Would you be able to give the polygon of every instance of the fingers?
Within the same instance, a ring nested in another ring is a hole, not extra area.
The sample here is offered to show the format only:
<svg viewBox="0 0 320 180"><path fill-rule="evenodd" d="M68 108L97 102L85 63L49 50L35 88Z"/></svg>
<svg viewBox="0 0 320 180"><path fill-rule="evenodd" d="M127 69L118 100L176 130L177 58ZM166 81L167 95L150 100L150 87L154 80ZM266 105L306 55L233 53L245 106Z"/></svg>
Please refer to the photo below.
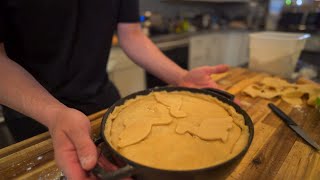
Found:
<svg viewBox="0 0 320 180"><path fill-rule="evenodd" d="M66 135L64 133L60 133L55 136L54 139L55 159L58 165L63 171L64 175L69 179L87 179L89 178L85 172L83 170L79 162L77 153L73 145Z"/></svg>
<svg viewBox="0 0 320 180"><path fill-rule="evenodd" d="M229 70L229 66L224 64L220 64L220 65L205 67L204 68L206 69L204 69L207 74L210 75L212 74L223 73Z"/></svg>
<svg viewBox="0 0 320 180"><path fill-rule="evenodd" d="M61 111L56 117L56 119L50 129L50 133L52 137L55 153L55 159L59 168L61 168L68 179L93 179L95 178L84 170L91 170L95 165L97 161L97 151L96 147L92 141L90 137L90 123L88 119L84 114L79 111L72 109L66 109L65 111Z"/></svg>
<svg viewBox="0 0 320 180"><path fill-rule="evenodd" d="M68 133L68 136L73 143L76 149L82 168L86 170L91 170L96 165L97 161L97 152L96 147L91 139L90 134L89 125L82 124L79 122L80 125L74 129L71 133Z"/></svg>

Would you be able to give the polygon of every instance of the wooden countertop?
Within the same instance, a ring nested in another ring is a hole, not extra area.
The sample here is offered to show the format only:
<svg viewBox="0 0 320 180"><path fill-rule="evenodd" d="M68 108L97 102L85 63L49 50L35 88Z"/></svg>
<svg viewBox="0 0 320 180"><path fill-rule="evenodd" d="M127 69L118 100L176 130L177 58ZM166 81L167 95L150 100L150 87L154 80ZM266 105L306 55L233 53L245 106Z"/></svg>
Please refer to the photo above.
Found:
<svg viewBox="0 0 320 180"><path fill-rule="evenodd" d="M230 173L227 179L320 179L320 153L315 151L282 122L278 117L273 114L267 106L270 101L277 105L290 116L315 140L320 144L320 113L314 108L305 105L300 107L294 107L279 99L267 100L260 98L251 98L241 93L241 90L249 85L262 79L269 75L250 71L240 68L233 68L225 77L221 77L217 80L220 85L231 93L235 94L238 99L242 102L243 108L250 116L254 124L255 129L255 133L253 141L248 151L232 173ZM0 179L10 179L14 178L23 179L55 179L60 177L61 173L57 167L53 159L53 151L51 139L48 133L45 133L19 143L7 147L0 150ZM94 138L99 134L99 127L104 110L90 116Z"/></svg>

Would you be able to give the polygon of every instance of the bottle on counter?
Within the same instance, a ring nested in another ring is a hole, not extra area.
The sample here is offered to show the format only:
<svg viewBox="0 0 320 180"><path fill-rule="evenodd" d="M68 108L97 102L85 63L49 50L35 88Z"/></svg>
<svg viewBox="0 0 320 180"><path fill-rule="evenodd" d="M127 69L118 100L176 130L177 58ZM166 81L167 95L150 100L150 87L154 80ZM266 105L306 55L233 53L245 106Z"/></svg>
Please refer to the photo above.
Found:
<svg viewBox="0 0 320 180"><path fill-rule="evenodd" d="M150 18L152 14L151 11L146 11L143 16L140 16L140 21L142 26L142 30L146 36L150 36L150 28L152 24L151 23Z"/></svg>

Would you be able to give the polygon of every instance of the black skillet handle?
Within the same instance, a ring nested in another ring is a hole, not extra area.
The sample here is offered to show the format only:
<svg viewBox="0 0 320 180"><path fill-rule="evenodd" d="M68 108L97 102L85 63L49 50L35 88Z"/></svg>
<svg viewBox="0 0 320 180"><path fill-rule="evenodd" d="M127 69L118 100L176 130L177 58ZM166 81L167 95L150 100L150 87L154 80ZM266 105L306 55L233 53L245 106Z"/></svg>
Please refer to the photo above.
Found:
<svg viewBox="0 0 320 180"><path fill-rule="evenodd" d="M94 140L94 144L97 146L104 142L103 138L102 138L100 134L99 137L95 139Z"/></svg>
<svg viewBox="0 0 320 180"><path fill-rule="evenodd" d="M106 180L117 180L128 177L132 176L135 171L135 168L130 165L127 165L123 167L118 169L118 170L110 172L106 172L101 166L97 164L91 171L93 174L101 179Z"/></svg>
<svg viewBox="0 0 320 180"><path fill-rule="evenodd" d="M203 90L210 91L217 94L221 95L232 101L234 100L235 96L232 94L228 93L228 92L217 89L211 88L203 88Z"/></svg>
<svg viewBox="0 0 320 180"><path fill-rule="evenodd" d="M101 179L110 180L116 180L132 176L133 174L136 170L133 166L127 164L127 165L123 167L118 169L118 170L110 172L106 172L97 162L97 164L91 171L93 174ZM103 139L101 136L94 141L94 142L97 147L100 143L104 142L104 140Z"/></svg>

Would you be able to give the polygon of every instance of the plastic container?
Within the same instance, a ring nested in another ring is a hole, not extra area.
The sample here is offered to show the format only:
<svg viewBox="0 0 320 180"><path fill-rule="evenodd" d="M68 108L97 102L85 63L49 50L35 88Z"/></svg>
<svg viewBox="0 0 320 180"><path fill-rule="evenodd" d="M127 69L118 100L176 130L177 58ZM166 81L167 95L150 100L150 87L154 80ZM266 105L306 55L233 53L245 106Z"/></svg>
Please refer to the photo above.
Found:
<svg viewBox="0 0 320 180"><path fill-rule="evenodd" d="M259 32L257 33L252 33L249 35L250 43L250 55L249 68L256 71L266 72L271 74L276 75L287 78L291 78L296 66L299 57L301 52L305 45L306 39L310 37L310 34L295 33L273 32Z"/></svg>

